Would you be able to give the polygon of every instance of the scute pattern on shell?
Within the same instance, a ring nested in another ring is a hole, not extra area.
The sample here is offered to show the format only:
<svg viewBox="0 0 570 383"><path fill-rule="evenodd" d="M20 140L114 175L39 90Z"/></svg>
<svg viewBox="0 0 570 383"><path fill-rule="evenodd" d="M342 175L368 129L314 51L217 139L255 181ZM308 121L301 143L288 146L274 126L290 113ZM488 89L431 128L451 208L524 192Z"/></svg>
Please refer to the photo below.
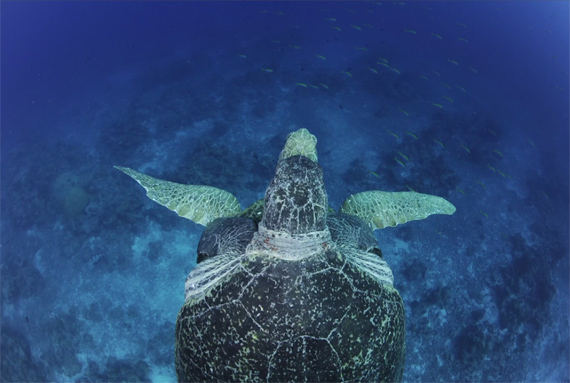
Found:
<svg viewBox="0 0 570 383"><path fill-rule="evenodd" d="M398 291L355 266L334 245L318 256L295 262L289 262L269 257L243 258L231 277L214 287L200 300L187 301L180 311L177 322L176 368L180 381L249 381L253 382L286 381L306 382L323 381L399 381L403 372L405 349L405 329L404 306Z"/></svg>

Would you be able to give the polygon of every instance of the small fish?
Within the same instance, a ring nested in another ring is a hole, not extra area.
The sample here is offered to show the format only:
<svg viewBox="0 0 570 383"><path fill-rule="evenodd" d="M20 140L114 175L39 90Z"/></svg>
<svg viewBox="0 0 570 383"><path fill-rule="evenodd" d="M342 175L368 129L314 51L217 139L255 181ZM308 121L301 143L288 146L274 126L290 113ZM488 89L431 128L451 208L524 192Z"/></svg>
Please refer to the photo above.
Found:
<svg viewBox="0 0 570 383"><path fill-rule="evenodd" d="M495 174L496 172L495 168L493 168L489 163L488 165L487 165L489 169L493 171Z"/></svg>
<svg viewBox="0 0 570 383"><path fill-rule="evenodd" d="M312 84L308 86L311 86L309 87L316 89L321 89L317 86Z"/></svg>
<svg viewBox="0 0 570 383"><path fill-rule="evenodd" d="M296 49L300 49L300 46L296 45L290 45L291 48Z"/></svg>
<svg viewBox="0 0 570 383"><path fill-rule="evenodd" d="M390 132L387 133L398 139L400 138L398 135L393 132L388 131Z"/></svg>
<svg viewBox="0 0 570 383"><path fill-rule="evenodd" d="M457 22L456 24L465 28L467 28L467 25L462 23Z"/></svg>
<svg viewBox="0 0 570 383"><path fill-rule="evenodd" d="M332 22L336 21L336 18L330 17L329 18L325 18L326 21L334 21Z"/></svg>
<svg viewBox="0 0 570 383"><path fill-rule="evenodd" d="M399 75L400 73L400 71L394 68L390 68L391 70L395 72Z"/></svg>
<svg viewBox="0 0 570 383"><path fill-rule="evenodd" d="M404 2L396 2L392 4L397 5L405 6L407 4Z"/></svg>
<svg viewBox="0 0 570 383"><path fill-rule="evenodd" d="M532 140L528 139L529 144L534 148L535 146L535 144Z"/></svg>
<svg viewBox="0 0 570 383"><path fill-rule="evenodd" d="M403 30L407 33L411 33L415 35L416 33L416 31L409 29L405 29Z"/></svg>
<svg viewBox="0 0 570 383"><path fill-rule="evenodd" d="M267 10L260 10L260 13L265 14L269 13L268 12Z"/></svg>
<svg viewBox="0 0 570 383"><path fill-rule="evenodd" d="M352 77L352 74L350 72L346 71L341 71L340 73L344 74L350 77Z"/></svg>
<svg viewBox="0 0 570 383"><path fill-rule="evenodd" d="M466 89L462 87L458 86L456 86L458 89L465 93L466 91Z"/></svg>
<svg viewBox="0 0 570 383"><path fill-rule="evenodd" d="M409 116L409 113L406 111L400 108L398 108L398 110L405 114L407 116Z"/></svg>
<svg viewBox="0 0 570 383"><path fill-rule="evenodd" d="M483 189L486 189L486 187L482 182L478 181L475 182L480 185Z"/></svg>
<svg viewBox="0 0 570 383"><path fill-rule="evenodd" d="M482 214L487 218L489 218L488 214L487 214L484 212L480 210L481 215Z"/></svg>
<svg viewBox="0 0 570 383"><path fill-rule="evenodd" d="M368 173L373 175L378 178L379 178L379 176L376 172L370 171Z"/></svg>
<svg viewBox="0 0 570 383"><path fill-rule="evenodd" d="M401 161L396 157L394 157L394 160L404 168L406 168L404 163Z"/></svg>
<svg viewBox="0 0 570 383"><path fill-rule="evenodd" d="M273 13L276 15L284 15L285 13L281 11L278 11Z"/></svg>
<svg viewBox="0 0 570 383"><path fill-rule="evenodd" d="M441 77L440 73L436 71L433 70L431 71L439 77Z"/></svg>
<svg viewBox="0 0 570 383"><path fill-rule="evenodd" d="M556 84L555 89L562 91L564 91L564 88L561 86L557 85Z"/></svg>
<svg viewBox="0 0 570 383"><path fill-rule="evenodd" d="M369 67L368 69L373 72L373 73L378 74L378 71L376 69L372 68Z"/></svg>
<svg viewBox="0 0 570 383"><path fill-rule="evenodd" d="M279 40L271 40L271 43L275 43L279 44L282 42Z"/></svg>
<svg viewBox="0 0 570 383"><path fill-rule="evenodd" d="M354 14L356 14L356 11L352 9L347 9L347 12Z"/></svg>
<svg viewBox="0 0 570 383"><path fill-rule="evenodd" d="M436 38L442 40L442 38L439 34L431 33L431 36Z"/></svg>
<svg viewBox="0 0 570 383"><path fill-rule="evenodd" d="M428 77L427 77L424 75L423 75L418 76L422 79L427 80L429 80Z"/></svg>
<svg viewBox="0 0 570 383"><path fill-rule="evenodd" d="M495 136L499 136L497 134L494 130L490 129L485 129Z"/></svg>
<svg viewBox="0 0 570 383"><path fill-rule="evenodd" d="M374 28L373 27L371 24L363 23L363 26L370 28Z"/></svg>
<svg viewBox="0 0 570 383"><path fill-rule="evenodd" d="M495 149L493 152L496 153L501 157L503 157L503 153L502 153L499 151Z"/></svg>
<svg viewBox="0 0 570 383"><path fill-rule="evenodd" d="M457 66L459 65L457 61L453 60L452 60L448 58L447 61Z"/></svg>
<svg viewBox="0 0 570 383"><path fill-rule="evenodd" d="M461 190L463 189L456 188L457 191L465 195L466 194L465 191Z"/></svg>
<svg viewBox="0 0 570 383"><path fill-rule="evenodd" d="M401 156L407 161L409 161L409 158L404 154L399 151L396 152Z"/></svg>
<svg viewBox="0 0 570 383"><path fill-rule="evenodd" d="M241 58L247 58L247 56L243 54L237 55Z"/></svg>
<svg viewBox="0 0 570 383"><path fill-rule="evenodd" d="M325 56L317 54L315 54L315 56L323 60L327 60Z"/></svg>
<svg viewBox="0 0 570 383"><path fill-rule="evenodd" d="M466 43L468 43L470 42L466 39L459 36L458 35L458 40Z"/></svg>
<svg viewBox="0 0 570 383"><path fill-rule="evenodd" d="M334 29L340 32L341 30L341 28L337 26L331 26L331 29Z"/></svg>
<svg viewBox="0 0 570 383"><path fill-rule="evenodd" d="M549 200L549 198L548 194L543 191L541 191L542 195L548 200Z"/></svg>
<svg viewBox="0 0 570 383"><path fill-rule="evenodd" d="M408 185L405 186L411 191L414 192L417 192L415 190Z"/></svg>
<svg viewBox="0 0 570 383"><path fill-rule="evenodd" d="M326 84L322 83L319 84L324 88L328 90L329 88Z"/></svg>
<svg viewBox="0 0 570 383"><path fill-rule="evenodd" d="M389 69L391 69L391 67L387 64L383 62L378 62L378 64L385 67Z"/></svg>
<svg viewBox="0 0 570 383"><path fill-rule="evenodd" d="M444 237L443 233L437 230L435 230L438 235L443 238Z"/></svg>
<svg viewBox="0 0 570 383"><path fill-rule="evenodd" d="M389 61L387 59L380 57L377 59L384 62L387 64L389 64Z"/></svg>
<svg viewBox="0 0 570 383"><path fill-rule="evenodd" d="M350 26L355 29L359 31L363 30L362 29L361 27L351 24Z"/></svg>
<svg viewBox="0 0 570 383"><path fill-rule="evenodd" d="M442 97L452 103L454 103L453 99L449 97L446 96Z"/></svg>
<svg viewBox="0 0 570 383"><path fill-rule="evenodd" d="M442 105L437 103L433 103L432 105L437 107L443 109L443 106Z"/></svg>
<svg viewBox="0 0 570 383"><path fill-rule="evenodd" d="M497 172L502 176L504 177L502 178L506 178L506 175L504 173L497 169Z"/></svg>
<svg viewBox="0 0 570 383"><path fill-rule="evenodd" d="M438 144L443 148L444 148L444 144L440 141L436 139L433 139L434 142Z"/></svg>
<svg viewBox="0 0 570 383"><path fill-rule="evenodd" d="M268 73L272 73L273 71L272 69L266 68L261 68L261 70Z"/></svg>
<svg viewBox="0 0 570 383"><path fill-rule="evenodd" d="M451 90L451 87L447 84L443 82L441 82L441 85L445 86L447 89Z"/></svg>
<svg viewBox="0 0 570 383"><path fill-rule="evenodd" d="M297 82L296 85L299 86L306 88L308 87L307 84L299 82Z"/></svg>
<svg viewBox="0 0 570 383"><path fill-rule="evenodd" d="M361 50L366 51L369 50L365 47L355 47L356 50Z"/></svg>
<svg viewBox="0 0 570 383"><path fill-rule="evenodd" d="M470 66L469 69L475 73L476 74L478 74L478 70Z"/></svg>
<svg viewBox="0 0 570 383"><path fill-rule="evenodd" d="M405 133L411 136L415 139L417 140L418 138L415 134L410 132L407 132Z"/></svg>
<svg viewBox="0 0 570 383"><path fill-rule="evenodd" d="M470 149L464 145L461 145L463 149L464 148L467 152L467 153L471 153Z"/></svg>

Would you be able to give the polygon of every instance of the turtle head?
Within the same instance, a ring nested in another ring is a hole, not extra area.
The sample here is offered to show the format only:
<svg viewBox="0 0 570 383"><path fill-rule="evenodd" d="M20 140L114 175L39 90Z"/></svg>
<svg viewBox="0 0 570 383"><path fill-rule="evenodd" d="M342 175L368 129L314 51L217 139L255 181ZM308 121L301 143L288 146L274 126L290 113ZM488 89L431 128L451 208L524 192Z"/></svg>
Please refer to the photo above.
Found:
<svg viewBox="0 0 570 383"><path fill-rule="evenodd" d="M258 252L269 253L277 257L292 260L299 260L320 252L327 247L327 243L330 239L330 234L326 223L328 204L328 199L324 184L322 167L317 163L317 156L316 147L317 139L305 129L301 129L288 135L285 146L280 155L275 175L267 189L265 196L263 217L258 227L258 231L247 250L251 252Z"/></svg>
<svg viewBox="0 0 570 383"><path fill-rule="evenodd" d="M301 129L288 135L285 146L280 155L275 175L268 188L265 195L264 214L262 221L265 228L293 235L298 234L305 234L325 230L328 201L323 178L323 170L317 162L316 142L317 138L305 129Z"/></svg>
<svg viewBox="0 0 570 383"><path fill-rule="evenodd" d="M306 157L317 164L318 160L318 156L316 150L317 138L306 129L303 128L289 134L285 145L279 156L279 161L281 161L294 156L300 155Z"/></svg>

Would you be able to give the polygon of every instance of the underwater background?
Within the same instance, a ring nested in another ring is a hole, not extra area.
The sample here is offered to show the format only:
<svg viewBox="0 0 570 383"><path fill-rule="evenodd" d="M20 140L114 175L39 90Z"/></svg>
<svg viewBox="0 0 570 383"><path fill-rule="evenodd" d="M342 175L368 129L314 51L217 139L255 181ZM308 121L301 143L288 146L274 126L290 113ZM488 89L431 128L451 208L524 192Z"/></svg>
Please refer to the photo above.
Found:
<svg viewBox="0 0 570 383"><path fill-rule="evenodd" d="M569 2L393 2L1 2L1 380L8 382L73 381L81 382L174 381L174 322L184 299L184 280L196 261L196 247L203 228L146 198L144 190L112 165L127 166L161 179L188 184L205 184L228 190L246 207L263 197L288 133L304 127L316 136L330 204L335 210L351 194L367 190L414 191L442 196L457 206L457 213L375 231L385 259L393 270L395 285L405 302L407 336L406 381L569 381Z"/></svg>

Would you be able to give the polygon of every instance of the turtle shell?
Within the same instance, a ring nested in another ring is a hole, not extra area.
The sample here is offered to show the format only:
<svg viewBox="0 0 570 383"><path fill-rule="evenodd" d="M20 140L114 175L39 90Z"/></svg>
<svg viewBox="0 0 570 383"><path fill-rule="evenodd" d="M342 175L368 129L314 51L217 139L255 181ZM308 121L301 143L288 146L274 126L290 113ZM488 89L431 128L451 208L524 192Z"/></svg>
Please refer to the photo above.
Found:
<svg viewBox="0 0 570 383"><path fill-rule="evenodd" d="M403 301L393 285L393 276L388 264L383 260L371 227L358 217L341 213L330 213L321 167L316 161L316 139L306 131L300 130L289 137L278 163L274 177L266 191L263 204L257 204L243 212L238 219L213 221L204 234L199 251L200 262L187 277L185 303L179 312L176 324L175 364L179 382L291 382L398 381L402 378L405 355L405 317Z"/></svg>
<svg viewBox="0 0 570 383"><path fill-rule="evenodd" d="M328 381L400 381L402 376L405 354L405 326L404 305L397 290L380 278L377 270L366 269L370 262L381 265L384 261L370 249L379 247L370 228L350 215L336 214L327 219L333 239L320 254L297 261L289 261L274 257L237 255L240 262L201 297L187 300L179 313L176 326L176 370L180 381L246 381L250 382L284 381L307 382ZM223 259L223 254L210 260Z"/></svg>

